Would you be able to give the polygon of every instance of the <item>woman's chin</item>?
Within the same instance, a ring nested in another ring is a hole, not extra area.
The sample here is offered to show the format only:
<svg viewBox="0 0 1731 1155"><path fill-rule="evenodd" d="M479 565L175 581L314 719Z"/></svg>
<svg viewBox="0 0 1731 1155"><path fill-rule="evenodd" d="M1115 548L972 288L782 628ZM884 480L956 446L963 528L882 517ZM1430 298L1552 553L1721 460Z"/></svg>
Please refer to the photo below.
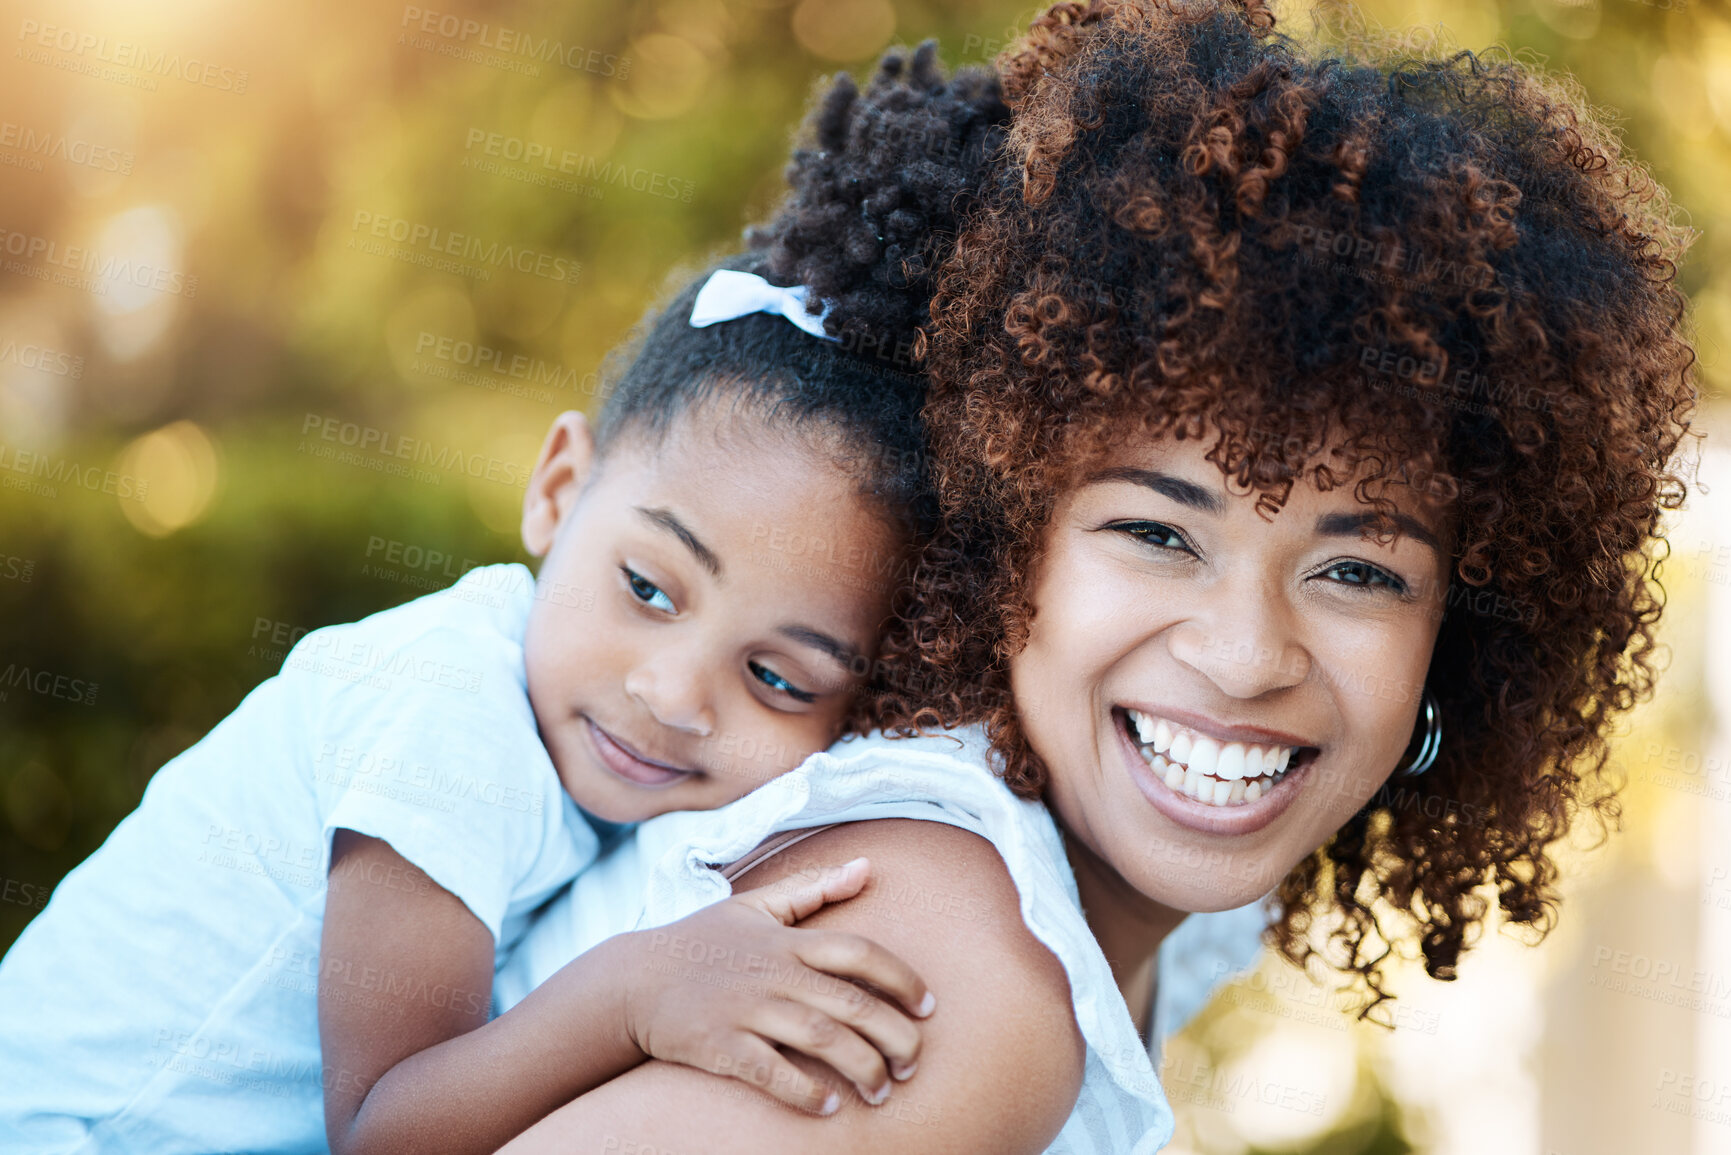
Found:
<svg viewBox="0 0 1731 1155"><path fill-rule="evenodd" d="M1246 859L1243 866L1255 877L1269 880L1262 883L1245 881L1225 871L1212 872L1202 866L1177 866L1148 870L1137 874L1121 871L1127 881L1146 897L1162 906L1187 913L1211 913L1238 908L1258 901L1276 886L1288 871L1259 861Z"/></svg>

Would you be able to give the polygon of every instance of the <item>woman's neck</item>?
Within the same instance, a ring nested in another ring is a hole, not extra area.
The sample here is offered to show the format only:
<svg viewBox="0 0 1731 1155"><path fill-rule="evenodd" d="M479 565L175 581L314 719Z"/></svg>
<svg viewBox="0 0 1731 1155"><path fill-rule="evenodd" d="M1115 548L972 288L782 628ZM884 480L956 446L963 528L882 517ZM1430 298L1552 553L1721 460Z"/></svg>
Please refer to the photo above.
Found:
<svg viewBox="0 0 1731 1155"><path fill-rule="evenodd" d="M1083 912L1090 929L1110 965L1115 982L1139 1027L1148 1022L1154 990L1154 958L1161 943L1187 914L1164 905L1139 892L1074 834L1064 831L1067 856L1076 879Z"/></svg>

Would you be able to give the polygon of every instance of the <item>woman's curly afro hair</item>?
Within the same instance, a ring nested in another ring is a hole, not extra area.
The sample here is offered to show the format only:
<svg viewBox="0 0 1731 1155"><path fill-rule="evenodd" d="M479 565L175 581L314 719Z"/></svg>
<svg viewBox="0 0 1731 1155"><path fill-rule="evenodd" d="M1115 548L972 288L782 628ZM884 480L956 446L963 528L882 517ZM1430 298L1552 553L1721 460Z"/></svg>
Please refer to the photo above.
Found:
<svg viewBox="0 0 1731 1155"><path fill-rule="evenodd" d="M1391 486L1414 487L1446 512L1455 542L1450 592L1427 682L1448 725L1441 756L1423 786L1456 806L1421 806L1387 787L1281 883L1272 942L1299 966L1313 956L1364 980L1373 1006L1384 998L1381 965L1398 928L1377 924L1388 907L1415 918L1427 973L1446 979L1489 909L1488 885L1508 920L1544 933L1554 915L1556 869L1546 852L1583 810L1616 821L1605 771L1610 720L1652 691L1660 518L1684 496L1672 463L1695 402L1682 296L1671 283L1684 242L1665 197L1571 89L1505 57L1413 55L1360 34L1324 51L1295 44L1258 5L1094 1L1056 4L999 61L1013 115L1007 158L940 275L929 339L929 433L945 525L922 565L901 697L885 708L908 725L984 722L1012 789L1036 797L1047 773L1018 725L1006 665L1028 637L1030 575L1056 495L1091 455L1129 436L1211 437L1211 461L1275 511L1297 479L1343 485L1386 514Z"/></svg>

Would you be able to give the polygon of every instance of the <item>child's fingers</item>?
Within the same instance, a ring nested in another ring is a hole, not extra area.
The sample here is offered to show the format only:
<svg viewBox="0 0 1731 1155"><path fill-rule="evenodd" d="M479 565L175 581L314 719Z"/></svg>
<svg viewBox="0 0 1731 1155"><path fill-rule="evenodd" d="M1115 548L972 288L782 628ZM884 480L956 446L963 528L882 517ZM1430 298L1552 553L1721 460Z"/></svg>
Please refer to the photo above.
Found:
<svg viewBox="0 0 1731 1155"><path fill-rule="evenodd" d="M918 1061L922 1040L918 1025L902 1013L896 1005L845 980L817 972L809 972L798 986L783 996L802 1002L854 1031L881 1054L891 1073L898 1080L910 1077Z"/></svg>
<svg viewBox="0 0 1731 1155"><path fill-rule="evenodd" d="M713 1073L737 1079L757 1088L798 1110L819 1115L831 1115L840 1107L840 1095L834 1088L804 1072L762 1038L747 1032L739 1032L730 1050L710 1069Z"/></svg>
<svg viewBox="0 0 1731 1155"><path fill-rule="evenodd" d="M869 862L864 858L857 858L843 866L827 868L816 875L804 874L787 877L767 885L735 895L735 900L754 906L789 926L814 913L824 905L854 897L862 889L869 875Z"/></svg>
<svg viewBox="0 0 1731 1155"><path fill-rule="evenodd" d="M763 1002L752 1016L750 1028L764 1039L824 1062L855 1086L863 1100L872 1105L882 1104L892 1088L889 1071L880 1052L858 1034L829 1015L805 1003L774 1000Z"/></svg>
<svg viewBox="0 0 1731 1155"><path fill-rule="evenodd" d="M845 932L801 930L795 956L812 969L828 974L867 983L895 999L915 1017L925 1018L934 1011L936 1001L919 974L900 958L869 938Z"/></svg>

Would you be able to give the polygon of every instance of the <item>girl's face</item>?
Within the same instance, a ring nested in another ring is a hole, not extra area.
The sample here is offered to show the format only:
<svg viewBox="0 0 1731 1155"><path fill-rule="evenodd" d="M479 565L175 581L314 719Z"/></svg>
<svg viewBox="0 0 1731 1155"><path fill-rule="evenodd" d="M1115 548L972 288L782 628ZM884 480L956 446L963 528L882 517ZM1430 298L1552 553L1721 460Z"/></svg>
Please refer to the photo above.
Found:
<svg viewBox="0 0 1731 1155"><path fill-rule="evenodd" d="M773 427L745 408L717 402L688 409L656 440L626 431L599 459L581 414L566 414L556 422L532 479L525 506L524 541L532 553L545 554L525 641L528 690L541 735L568 793L586 810L612 821L636 821L671 810L708 810L732 801L834 742L876 653L905 542L816 437Z"/></svg>
<svg viewBox="0 0 1731 1155"><path fill-rule="evenodd" d="M1330 837L1394 772L1411 738L1441 613L1449 557L1433 512L1395 492L1402 533L1389 543L1364 538L1371 509L1355 500L1350 484L1324 493L1301 481L1271 522L1256 511L1256 495L1230 492L1202 442L1167 439L1131 444L1103 459L1058 501L1033 581L1031 637L1010 665L1015 699L1029 743L1050 770L1047 799L1071 834L1145 896L1180 911L1216 911L1255 901Z"/></svg>

